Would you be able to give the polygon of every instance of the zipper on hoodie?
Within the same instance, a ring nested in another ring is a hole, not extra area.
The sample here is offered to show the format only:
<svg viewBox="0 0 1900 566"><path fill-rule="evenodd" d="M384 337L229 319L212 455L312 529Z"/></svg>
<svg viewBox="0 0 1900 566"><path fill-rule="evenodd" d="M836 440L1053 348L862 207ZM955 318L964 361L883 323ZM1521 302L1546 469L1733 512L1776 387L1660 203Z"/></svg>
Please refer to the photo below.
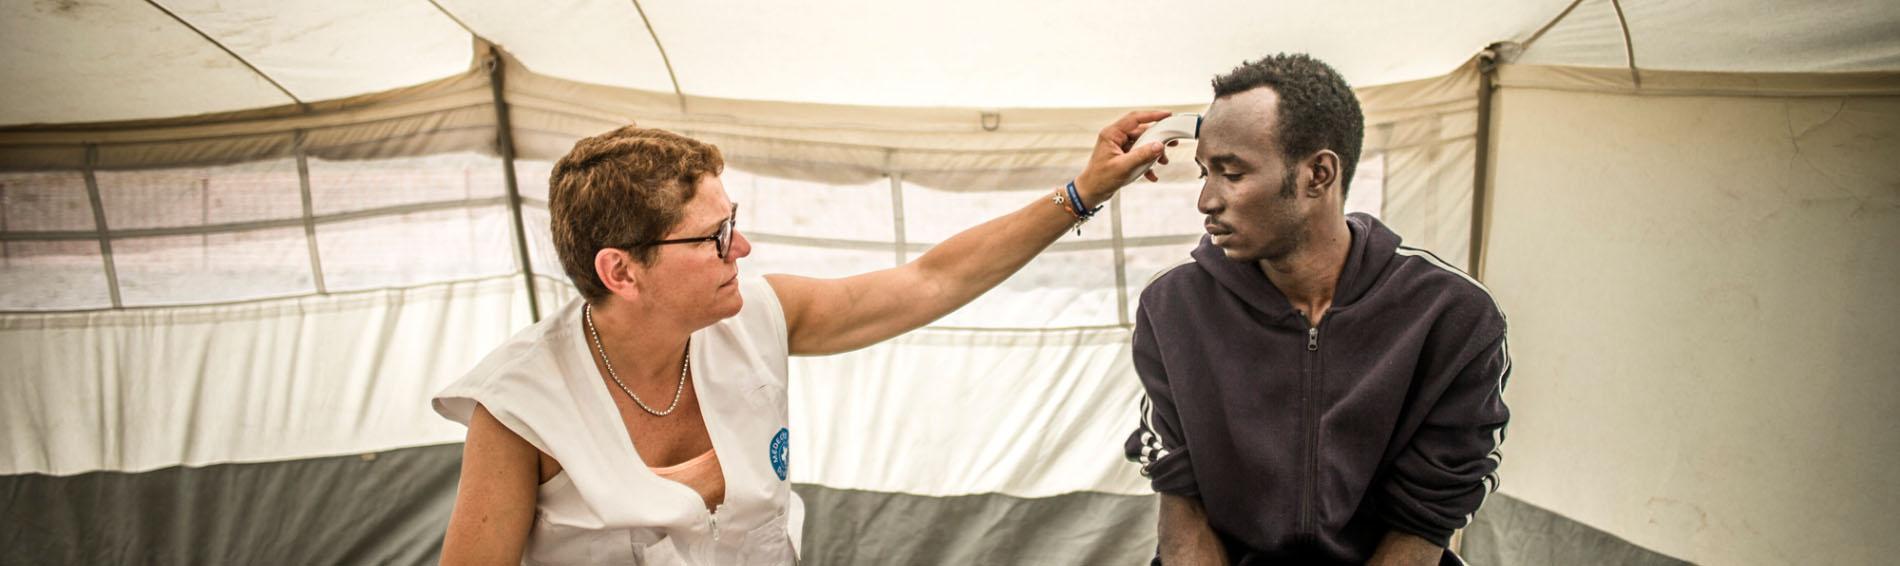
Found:
<svg viewBox="0 0 1900 566"><path fill-rule="evenodd" d="M1301 309L1298 316L1308 325L1307 360L1302 366L1302 415L1307 436L1305 450L1308 472L1302 484L1299 536L1317 544L1319 538L1315 524L1316 486L1318 479L1318 444L1319 430L1317 401L1320 397L1318 345L1319 328L1311 323L1305 312Z"/></svg>

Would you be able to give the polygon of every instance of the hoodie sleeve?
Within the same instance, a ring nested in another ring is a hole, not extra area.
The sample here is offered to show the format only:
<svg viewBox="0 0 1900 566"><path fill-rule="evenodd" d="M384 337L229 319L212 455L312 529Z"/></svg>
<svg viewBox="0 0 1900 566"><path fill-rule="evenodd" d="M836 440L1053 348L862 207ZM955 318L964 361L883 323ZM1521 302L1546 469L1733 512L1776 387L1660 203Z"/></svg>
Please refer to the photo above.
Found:
<svg viewBox="0 0 1900 566"><path fill-rule="evenodd" d="M1509 412L1500 395L1512 369L1505 337L1501 335L1457 369L1452 381L1429 412L1408 446L1398 455L1388 478L1381 487L1380 513L1393 529L1417 535L1445 547L1453 531L1465 527L1488 494L1497 488L1498 447L1503 441Z"/></svg>
<svg viewBox="0 0 1900 566"><path fill-rule="evenodd" d="M1139 422L1125 443L1125 454L1129 461L1141 464L1141 474L1149 479L1155 492L1198 498L1199 492L1185 436L1181 428L1170 384L1145 307L1140 307L1133 336L1133 362L1145 393L1140 404Z"/></svg>

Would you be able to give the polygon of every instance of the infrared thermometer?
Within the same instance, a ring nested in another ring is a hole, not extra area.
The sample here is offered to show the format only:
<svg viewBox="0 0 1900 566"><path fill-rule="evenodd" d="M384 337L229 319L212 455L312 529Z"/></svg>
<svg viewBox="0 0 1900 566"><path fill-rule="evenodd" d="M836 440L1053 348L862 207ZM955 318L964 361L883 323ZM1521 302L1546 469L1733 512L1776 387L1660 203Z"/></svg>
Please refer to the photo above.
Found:
<svg viewBox="0 0 1900 566"><path fill-rule="evenodd" d="M1202 119L1202 115L1193 113L1177 113L1161 120L1150 126L1135 142L1130 148L1140 147L1153 142L1165 142L1176 139L1197 139ZM1146 172L1155 163L1151 162L1134 173L1137 177Z"/></svg>

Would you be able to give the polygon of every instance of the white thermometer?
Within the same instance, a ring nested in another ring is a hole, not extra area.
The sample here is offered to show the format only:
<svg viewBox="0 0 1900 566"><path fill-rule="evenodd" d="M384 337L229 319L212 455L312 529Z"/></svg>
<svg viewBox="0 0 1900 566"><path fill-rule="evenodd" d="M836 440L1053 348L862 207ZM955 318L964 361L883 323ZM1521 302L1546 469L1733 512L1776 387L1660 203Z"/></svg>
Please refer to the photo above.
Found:
<svg viewBox="0 0 1900 566"><path fill-rule="evenodd" d="M1155 142L1164 142L1176 139L1193 139L1197 138L1202 119L1201 115L1193 113L1176 113L1153 124L1129 147L1131 149ZM1137 177L1146 172L1155 163L1151 162L1133 173Z"/></svg>

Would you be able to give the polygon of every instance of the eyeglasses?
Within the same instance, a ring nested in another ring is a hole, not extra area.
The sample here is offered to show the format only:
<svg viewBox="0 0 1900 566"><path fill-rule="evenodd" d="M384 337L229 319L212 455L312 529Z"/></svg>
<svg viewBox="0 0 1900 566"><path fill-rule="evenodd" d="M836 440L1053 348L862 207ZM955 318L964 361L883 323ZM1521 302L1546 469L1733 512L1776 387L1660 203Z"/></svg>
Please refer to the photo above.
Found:
<svg viewBox="0 0 1900 566"><path fill-rule="evenodd" d="M733 203L731 215L721 223L716 235L700 237L661 240L616 247L626 248L644 246L697 243L710 241L715 243L718 256L721 260L727 259L731 247L732 235L735 229L738 204Z"/></svg>

